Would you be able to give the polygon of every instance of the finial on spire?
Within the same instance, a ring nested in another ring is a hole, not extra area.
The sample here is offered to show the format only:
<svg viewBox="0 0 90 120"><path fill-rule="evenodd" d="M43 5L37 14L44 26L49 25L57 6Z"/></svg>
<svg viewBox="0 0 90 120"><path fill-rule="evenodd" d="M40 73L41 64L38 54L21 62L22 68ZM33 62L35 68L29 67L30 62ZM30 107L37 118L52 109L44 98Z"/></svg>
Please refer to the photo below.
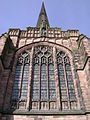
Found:
<svg viewBox="0 0 90 120"><path fill-rule="evenodd" d="M46 12L44 4L44 2L43 0L41 10L39 16L36 27L40 28L42 24L42 22L45 22L45 25L46 23L49 28L49 24Z"/></svg>
<svg viewBox="0 0 90 120"><path fill-rule="evenodd" d="M44 0L42 0L42 3L44 3Z"/></svg>

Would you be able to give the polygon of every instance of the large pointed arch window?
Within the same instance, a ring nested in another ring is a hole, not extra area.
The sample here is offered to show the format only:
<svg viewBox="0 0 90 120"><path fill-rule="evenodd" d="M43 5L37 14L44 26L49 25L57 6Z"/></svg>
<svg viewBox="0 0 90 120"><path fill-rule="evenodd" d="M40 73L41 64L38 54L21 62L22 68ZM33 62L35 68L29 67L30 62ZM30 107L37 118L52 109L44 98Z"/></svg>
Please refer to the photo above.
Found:
<svg viewBox="0 0 90 120"><path fill-rule="evenodd" d="M39 45L41 46L36 46L31 48L35 48L31 50L34 52L30 53L29 55L29 52L25 52L19 56L16 68L15 76L13 88L11 100L12 106L12 108L19 109L25 109L29 108L30 111L34 110L35 111L44 110L48 111L47 110L53 111L51 110L62 110L60 111L67 110L76 110L78 105L77 104L77 99L75 85L73 79L72 70L69 56L65 53L63 51L59 50L54 47L43 45ZM30 54L31 54L32 57L30 57Z"/></svg>
<svg viewBox="0 0 90 120"><path fill-rule="evenodd" d="M15 73L14 86L13 85L12 99L11 97L12 101L12 107L13 107L16 108L14 107L18 108L22 107L23 108L24 107L25 109L27 99L27 95L28 85L29 73L30 65L30 61L29 57L30 57L28 53L24 53L23 55L22 53L18 60Z"/></svg>

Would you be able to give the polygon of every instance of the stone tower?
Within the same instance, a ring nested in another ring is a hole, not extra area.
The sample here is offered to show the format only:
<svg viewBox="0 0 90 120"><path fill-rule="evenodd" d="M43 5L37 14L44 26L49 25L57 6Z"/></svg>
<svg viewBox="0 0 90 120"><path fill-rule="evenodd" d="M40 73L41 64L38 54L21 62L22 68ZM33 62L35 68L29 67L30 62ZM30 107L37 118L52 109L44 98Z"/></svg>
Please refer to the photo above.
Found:
<svg viewBox="0 0 90 120"><path fill-rule="evenodd" d="M58 120L90 120L90 40L86 35L80 34L78 30L70 30L64 31L59 28L54 28L50 27L47 15L45 10L44 3L42 3L42 7L39 16L36 27L29 27L25 30L15 29L9 29L8 33L5 33L0 36L0 120Z"/></svg>

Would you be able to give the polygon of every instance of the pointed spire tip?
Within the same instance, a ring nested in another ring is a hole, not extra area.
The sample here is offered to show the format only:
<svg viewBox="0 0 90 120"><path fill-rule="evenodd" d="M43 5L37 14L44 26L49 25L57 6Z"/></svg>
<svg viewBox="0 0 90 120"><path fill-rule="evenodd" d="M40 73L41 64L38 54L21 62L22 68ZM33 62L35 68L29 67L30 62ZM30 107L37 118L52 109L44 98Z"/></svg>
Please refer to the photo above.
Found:
<svg viewBox="0 0 90 120"><path fill-rule="evenodd" d="M46 22L49 27L49 23L48 19L45 8L44 3L44 2L43 0L41 9L37 23L37 27L41 27L40 26L42 22L42 21L46 21Z"/></svg>

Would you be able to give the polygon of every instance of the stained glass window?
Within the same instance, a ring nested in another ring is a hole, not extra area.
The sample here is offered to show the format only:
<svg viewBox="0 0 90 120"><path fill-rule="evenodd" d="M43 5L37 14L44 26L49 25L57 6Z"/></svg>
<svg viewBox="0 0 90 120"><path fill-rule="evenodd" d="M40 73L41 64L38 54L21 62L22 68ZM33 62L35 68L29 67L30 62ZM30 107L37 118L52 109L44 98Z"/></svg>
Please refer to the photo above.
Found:
<svg viewBox="0 0 90 120"><path fill-rule="evenodd" d="M14 103L16 101L18 104L20 100L21 101L26 101L27 100L27 96L28 84L29 74L30 64L29 55L26 53L22 54L18 59L18 60L16 68L15 76L13 89L12 96L12 107L14 107L13 105L13 101Z"/></svg>
<svg viewBox="0 0 90 120"><path fill-rule="evenodd" d="M48 70L49 69L48 73L49 77L49 99L52 100L56 100L56 84L54 74L54 68L53 64L49 64Z"/></svg>
<svg viewBox="0 0 90 120"><path fill-rule="evenodd" d="M33 81L32 88L33 86L32 90L33 88L32 93L32 100L34 101L38 101L39 99L39 65L37 64L34 65L33 76Z"/></svg>
<svg viewBox="0 0 90 120"><path fill-rule="evenodd" d="M27 94L28 86L29 72L29 64L25 64L23 74L22 84L21 91L21 100L26 100L27 98Z"/></svg>
<svg viewBox="0 0 90 120"><path fill-rule="evenodd" d="M54 51L53 52L53 47L41 45L42 46L35 46L33 50L34 53L32 57L32 60L28 59L30 58L30 54L27 52L22 53L18 59L16 69L14 82L12 94L12 100L13 106L19 106L16 108L23 108L23 106L26 106L27 100L30 104L29 103L30 110L54 110L59 108L62 110L78 109L77 108L77 100L75 92L74 84L70 60L67 54L66 55L63 51L57 50L55 47L56 52L55 56L53 55ZM28 89L30 93L30 96L28 97L27 95L28 91ZM28 86L29 83L30 85L30 91L28 87ZM57 104L60 102L60 105ZM31 63L29 62L32 61ZM30 83L31 81L31 85Z"/></svg>
<svg viewBox="0 0 90 120"><path fill-rule="evenodd" d="M62 111L64 109L65 110L73 108L72 107L72 102L70 101L72 101L76 102L76 98L74 86L72 75L71 67L69 59L65 53L61 51L57 51L57 56L58 70L59 83L60 95L61 103ZM75 107L76 109L76 106Z"/></svg>
<svg viewBox="0 0 90 120"><path fill-rule="evenodd" d="M67 100L67 91L66 86L65 77L64 73L63 64L60 63L58 66L58 70L59 78L60 92L62 102L63 100Z"/></svg>
<svg viewBox="0 0 90 120"><path fill-rule="evenodd" d="M74 87L72 75L70 61L69 63L69 58L67 57L64 58L65 66L66 74L68 86L69 94L70 101L75 101L76 99Z"/></svg>
<svg viewBox="0 0 90 120"><path fill-rule="evenodd" d="M38 80L37 78L37 84L36 89L35 89L34 84L33 84L32 85L32 109L42 109L46 110L49 109L53 108L52 109L56 108L56 84L54 76L54 67L53 62L52 51L52 47L42 46L38 46L40 47L35 47L34 60L34 65L33 78L33 82L31 82L34 83L35 80L34 77L36 76L35 72L35 70L36 72L35 67L37 64L38 62L37 74L38 72L37 76ZM35 108L34 104L37 99L37 103ZM54 101L52 104L51 101ZM35 91L35 95L33 92ZM36 98L36 100L34 99L33 98Z"/></svg>
<svg viewBox="0 0 90 120"><path fill-rule="evenodd" d="M42 64L41 67L41 81L40 83L41 89L40 88L41 97L42 102L44 99L44 101L47 100L47 68L46 64Z"/></svg>
<svg viewBox="0 0 90 120"><path fill-rule="evenodd" d="M16 68L15 77L13 89L12 96L12 100L14 101L18 101L19 97L19 94L20 82L22 75L22 64L18 64Z"/></svg>

